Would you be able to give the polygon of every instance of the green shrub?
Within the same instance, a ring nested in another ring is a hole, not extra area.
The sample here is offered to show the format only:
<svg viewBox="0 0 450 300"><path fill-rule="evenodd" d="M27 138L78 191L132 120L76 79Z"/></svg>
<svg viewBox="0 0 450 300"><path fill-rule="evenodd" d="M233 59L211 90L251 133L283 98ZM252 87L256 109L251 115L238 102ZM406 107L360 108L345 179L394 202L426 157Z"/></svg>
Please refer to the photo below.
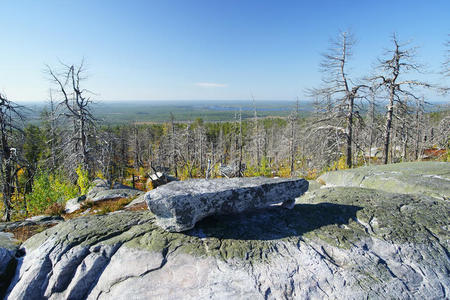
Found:
<svg viewBox="0 0 450 300"><path fill-rule="evenodd" d="M37 174L35 175L31 194L26 195L28 211L33 215L41 214L47 210L51 206L56 203L64 204L65 200L78 196L78 187L70 182L62 180L63 176L49 174L47 171L39 170Z"/></svg>
<svg viewBox="0 0 450 300"><path fill-rule="evenodd" d="M90 184L88 175L88 171L83 169L81 166L78 166L76 170L76 174L78 175L77 183L80 189L80 193L83 195L85 195L89 189L90 188Z"/></svg>

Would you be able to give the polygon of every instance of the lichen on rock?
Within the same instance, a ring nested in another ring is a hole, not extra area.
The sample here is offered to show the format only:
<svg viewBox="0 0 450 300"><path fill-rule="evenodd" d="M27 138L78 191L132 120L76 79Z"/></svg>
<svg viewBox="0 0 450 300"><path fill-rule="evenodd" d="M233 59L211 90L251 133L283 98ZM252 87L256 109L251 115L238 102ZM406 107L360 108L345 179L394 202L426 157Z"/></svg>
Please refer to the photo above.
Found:
<svg viewBox="0 0 450 300"><path fill-rule="evenodd" d="M449 221L450 203L441 198L419 193L405 194L361 187L318 187L299 198L291 211L275 206L235 214L210 216L198 222L194 228L180 233L166 231L157 226L155 216L149 211L123 211L100 216L87 216L67 221L34 236L23 244L26 255L18 259L17 271L8 292L8 299L65 299L69 298L108 299L158 298L279 299L331 298L346 299L377 298L407 298L445 299L450 294Z"/></svg>
<svg viewBox="0 0 450 300"><path fill-rule="evenodd" d="M177 232L192 229L198 221L210 215L223 214L233 214L255 209L266 207L272 204L281 203L283 207L292 208L296 197L299 197L307 191L309 183L303 179L290 179L254 177L250 178L234 178L228 179L222 178L209 180L199 179L169 183L148 192L145 197L148 207L156 216L156 221L159 226L168 231Z"/></svg>

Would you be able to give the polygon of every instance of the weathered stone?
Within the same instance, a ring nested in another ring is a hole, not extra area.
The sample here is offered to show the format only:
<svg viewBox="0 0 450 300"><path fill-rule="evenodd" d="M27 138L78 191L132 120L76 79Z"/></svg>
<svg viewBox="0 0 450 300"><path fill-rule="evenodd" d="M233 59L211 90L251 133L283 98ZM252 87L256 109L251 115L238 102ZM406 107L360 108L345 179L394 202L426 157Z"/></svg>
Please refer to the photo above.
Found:
<svg viewBox="0 0 450 300"><path fill-rule="evenodd" d="M79 197L73 198L67 201L65 205L65 213L71 213L75 211L80 209L81 205L82 202L86 200L87 197L84 195Z"/></svg>
<svg viewBox="0 0 450 300"><path fill-rule="evenodd" d="M14 251L4 248L0 248L0 298L3 298L7 290L12 278L14 275L16 264L17 264L16 259L14 256Z"/></svg>
<svg viewBox="0 0 450 300"><path fill-rule="evenodd" d="M208 216L216 214L231 214L264 207L273 204L282 202L284 207L291 209L296 199L308 190L308 181L301 179L288 179L255 177L253 178L240 178L207 180L203 179L174 182L164 185L147 193L145 197L149 208L157 217L157 224L168 231L180 232L193 228L198 221Z"/></svg>
<svg viewBox="0 0 450 300"><path fill-rule="evenodd" d="M50 223L64 221L64 219L63 218L59 216L45 215L37 215L39 216L35 216L25 219L25 221L27 221L35 223L39 223L52 222Z"/></svg>
<svg viewBox="0 0 450 300"><path fill-rule="evenodd" d="M95 201L100 201L113 199L120 198L126 198L135 197L143 194L143 192L128 186L119 183L115 183L113 188L111 190L109 181L101 179L96 179L93 183L93 188L88 192L86 196L87 200L97 202Z"/></svg>
<svg viewBox="0 0 450 300"><path fill-rule="evenodd" d="M18 228L30 226L35 226L50 227L65 221L62 217L58 216L41 215L39 216L35 216L22 221L0 223L0 232L3 231L13 231L17 229Z"/></svg>
<svg viewBox="0 0 450 300"><path fill-rule="evenodd" d="M90 193L95 193L100 191L107 190L111 188L111 183L105 179L97 178L92 182L92 188L88 191L87 195L88 197Z"/></svg>
<svg viewBox="0 0 450 300"><path fill-rule="evenodd" d="M125 208L129 208L134 206L139 205L143 203L146 203L145 198L145 193L143 193L143 194L134 199L134 200L127 205L126 204Z"/></svg>
<svg viewBox="0 0 450 300"><path fill-rule="evenodd" d="M338 186L345 186L362 187L382 190L390 192L413 194L424 194L443 199L450 199L450 162L413 162L411 163L403 163L383 165L370 166L347 170L329 172L319 177L319 181L325 183L327 187Z"/></svg>
<svg viewBox="0 0 450 300"><path fill-rule="evenodd" d="M167 232L155 225L155 216L150 212L123 212L102 216L90 216L68 221L32 237L24 245L27 254L21 261L10 289L9 299L66 299L70 296L91 299L140 299L159 298L170 299L185 298L208 299L319 299L323 298L346 299L385 298L406 299L410 298L445 299L450 292L449 261L449 202L422 195L406 195L361 188L326 188L313 191L291 210L272 207L236 215L214 216L199 222L195 229L182 233Z"/></svg>
<svg viewBox="0 0 450 300"><path fill-rule="evenodd" d="M138 196L143 194L145 193L141 191L136 189L128 188L130 189L113 189L100 191L96 193L91 195L87 200L94 201L92 202L107 200L121 198L129 198Z"/></svg>
<svg viewBox="0 0 450 300"><path fill-rule="evenodd" d="M0 299L3 298L8 287L14 274L17 262L16 261L15 254L18 248L18 241L14 237L12 233L0 231Z"/></svg>
<svg viewBox="0 0 450 300"><path fill-rule="evenodd" d="M8 227L4 226L6 227L0 228L0 247L8 250L15 250L17 249L18 241L14 238L13 234L9 232L5 232L1 231L7 229Z"/></svg>
<svg viewBox="0 0 450 300"><path fill-rule="evenodd" d="M169 175L165 173L160 172L156 172L156 173L150 175L146 183L147 187L148 186L151 184L153 188L157 188L157 187L168 183L174 181L178 181L179 179L175 177Z"/></svg>
<svg viewBox="0 0 450 300"><path fill-rule="evenodd" d="M71 298L102 299L345 299L446 299L450 293L450 279L448 275L450 268L450 202L423 194L402 194L357 187L339 187L323 188L319 186L302 196L291 210L269 207L232 215L215 215L198 222L194 229L180 233L166 231L156 225L155 216L149 211L119 212L101 216L87 216L67 221L38 234L27 240L23 245L26 255L18 259L18 267L5 299L67 299Z"/></svg>

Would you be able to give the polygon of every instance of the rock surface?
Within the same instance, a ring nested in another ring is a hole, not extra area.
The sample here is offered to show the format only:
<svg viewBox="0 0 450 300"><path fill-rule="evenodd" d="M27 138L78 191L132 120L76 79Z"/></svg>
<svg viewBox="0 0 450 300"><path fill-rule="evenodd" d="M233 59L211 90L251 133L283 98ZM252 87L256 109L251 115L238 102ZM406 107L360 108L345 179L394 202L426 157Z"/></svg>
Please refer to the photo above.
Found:
<svg viewBox="0 0 450 300"><path fill-rule="evenodd" d="M100 191L94 194L91 194L91 195L90 199L88 196L88 200L93 201L93 202L107 200L119 198L127 198L136 197L141 195L145 193L141 191L136 189L129 188L127 189L115 189Z"/></svg>
<svg viewBox="0 0 450 300"><path fill-rule="evenodd" d="M125 206L125 208L131 208L131 207L145 203L146 203L145 198L145 193L143 193L143 194L139 196L132 201L130 203Z"/></svg>
<svg viewBox="0 0 450 300"><path fill-rule="evenodd" d="M101 179L97 179L93 182L93 186L86 195L87 200L97 202L95 201L100 201L113 199L120 198L126 198L135 197L145 193L141 191L128 186L123 185L119 183L114 184L113 188L109 188L112 186L108 181Z"/></svg>
<svg viewBox="0 0 450 300"><path fill-rule="evenodd" d="M443 199L450 199L450 162L413 162L411 163L403 163L363 167L349 170L329 172L319 177L319 181L323 182L328 186L353 186L378 189L390 192L397 192L411 194L424 194Z"/></svg>
<svg viewBox="0 0 450 300"><path fill-rule="evenodd" d="M8 291L7 299L194 299L371 299L375 298L412 299L447 299L450 294L450 244L450 202L423 194L403 194L358 187L317 187L298 199L293 209L289 210L274 206L239 214L208 217L198 223L194 229L180 233L168 232L158 227L154 216L150 211L118 212L101 216L89 216L69 220L32 237L22 245L26 255L19 258L16 272Z"/></svg>
<svg viewBox="0 0 450 300"><path fill-rule="evenodd" d="M86 200L86 196L84 194L83 196L70 199L66 202L65 207L65 213L70 214L68 213L72 213L75 211L80 209L81 207L81 203Z"/></svg>
<svg viewBox="0 0 450 300"><path fill-rule="evenodd" d="M292 208L296 197L300 196L307 191L309 182L303 179L290 179L255 177L251 178L214 179L210 180L200 179L168 183L148 192L145 197L149 210L156 215L157 224L168 231L179 232L192 229L198 221L208 216L216 214L232 214L265 207L273 204L282 202L284 207Z"/></svg>
<svg viewBox="0 0 450 300"><path fill-rule="evenodd" d="M22 221L0 223L0 232L7 231L12 231L18 228L30 226L35 226L50 227L58 224L65 221L62 217L58 216L42 215L38 215L40 216L35 216Z"/></svg>
<svg viewBox="0 0 450 300"><path fill-rule="evenodd" d="M5 293L14 274L16 263L15 254L18 249L18 241L14 238L12 233L0 231L0 299L2 299Z"/></svg>

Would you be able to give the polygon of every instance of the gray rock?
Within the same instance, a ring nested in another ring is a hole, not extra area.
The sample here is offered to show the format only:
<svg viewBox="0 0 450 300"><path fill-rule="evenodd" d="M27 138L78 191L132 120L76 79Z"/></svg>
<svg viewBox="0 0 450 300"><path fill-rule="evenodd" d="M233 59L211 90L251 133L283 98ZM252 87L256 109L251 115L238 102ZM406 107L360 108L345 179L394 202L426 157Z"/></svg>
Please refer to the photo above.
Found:
<svg viewBox="0 0 450 300"><path fill-rule="evenodd" d="M86 195L87 198L92 198L98 193L102 191L109 190L111 186L111 183L108 181L104 179L96 178L92 183L92 187L88 192Z"/></svg>
<svg viewBox="0 0 450 300"><path fill-rule="evenodd" d="M35 216L25 219L25 221L36 223L55 222L65 221L64 220L63 218L59 216L43 215L37 215L39 216Z"/></svg>
<svg viewBox="0 0 450 300"><path fill-rule="evenodd" d="M144 203L146 203L145 197L145 193L143 193L143 194L139 196L127 205L126 204L125 208L129 208L134 206L137 205Z"/></svg>
<svg viewBox="0 0 450 300"><path fill-rule="evenodd" d="M450 293L449 262L449 202L422 195L402 195L361 188L327 188L313 191L290 211L276 206L236 215L215 216L198 223L195 229L181 233L170 233L155 225L155 216L150 212L123 212L102 216L90 216L68 221L32 237L24 245L27 255L19 260L19 266L9 290L8 299L67 299L71 298L102 299L282 299L350 299L383 298L408 299L412 298L445 299Z"/></svg>
<svg viewBox="0 0 450 300"><path fill-rule="evenodd" d="M12 233L4 232L0 231L0 299L3 298L8 287L14 274L16 265L16 261L15 254L18 249L19 242L14 238Z"/></svg>
<svg viewBox="0 0 450 300"><path fill-rule="evenodd" d="M46 227L50 227L65 221L62 217L58 216L41 215L39 216L32 217L22 221L11 222L7 222L1 223L0 221L0 232L3 231L11 231L21 227L32 226L37 225L41 225ZM1 238L0 236L0 246L1 244Z"/></svg>
<svg viewBox="0 0 450 300"><path fill-rule="evenodd" d="M14 255L15 251L0 247L0 298L3 298L7 290L12 278L14 275L16 264L16 260Z"/></svg>
<svg viewBox="0 0 450 300"><path fill-rule="evenodd" d="M450 250L450 202L423 194L402 194L358 187L319 187L302 196L290 211L277 206L231 215L216 215L198 222L194 229L180 233L167 232L156 225L156 217L149 211L124 211L101 216L88 216L69 220L36 235L26 241L23 246L27 255L17 259L18 265L5 299L187 299L446 299L450 293L450 259L448 254Z"/></svg>
<svg viewBox="0 0 450 300"><path fill-rule="evenodd" d="M87 200L94 201L94 202L119 198L126 198L135 197L140 195L144 193L144 192L138 190L128 186L123 185L119 183L114 184L114 186L111 190L109 181L101 179L96 179L93 183L93 188L88 192L86 196ZM76 207L76 203L74 207Z"/></svg>
<svg viewBox="0 0 450 300"><path fill-rule="evenodd" d="M450 199L450 162L413 162L411 163L403 163L371 166L341 171L337 171L329 172L319 177L319 181L325 183L327 187L338 186L346 186L361 187L384 190L384 191L411 194L424 194L443 199Z"/></svg>
<svg viewBox="0 0 450 300"><path fill-rule="evenodd" d="M87 197L84 195L80 197L73 198L67 201L65 205L65 212L68 214L80 209L81 205L82 202L86 200Z"/></svg>
<svg viewBox="0 0 450 300"><path fill-rule="evenodd" d="M3 248L9 250L16 250L18 246L18 242L14 237L12 233L0 231L0 248ZM4 230L8 228L8 227L5 226L4 228L1 228L1 230Z"/></svg>
<svg viewBox="0 0 450 300"><path fill-rule="evenodd" d="M88 200L96 202L96 201L100 201L113 199L120 198L126 198L135 197L143 194L145 193L141 191L136 189L128 188L130 189L116 189L106 190L100 191L96 193L91 193L90 197L88 194Z"/></svg>
<svg viewBox="0 0 450 300"><path fill-rule="evenodd" d="M214 179L210 180L200 179L168 183L148 192L145 197L149 208L157 217L157 224L168 231L180 232L193 228L198 221L208 216L216 214L231 214L264 207L273 204L283 202L283 207L292 208L295 198L300 196L308 190L308 181L301 179L288 179L255 177L251 178Z"/></svg>

